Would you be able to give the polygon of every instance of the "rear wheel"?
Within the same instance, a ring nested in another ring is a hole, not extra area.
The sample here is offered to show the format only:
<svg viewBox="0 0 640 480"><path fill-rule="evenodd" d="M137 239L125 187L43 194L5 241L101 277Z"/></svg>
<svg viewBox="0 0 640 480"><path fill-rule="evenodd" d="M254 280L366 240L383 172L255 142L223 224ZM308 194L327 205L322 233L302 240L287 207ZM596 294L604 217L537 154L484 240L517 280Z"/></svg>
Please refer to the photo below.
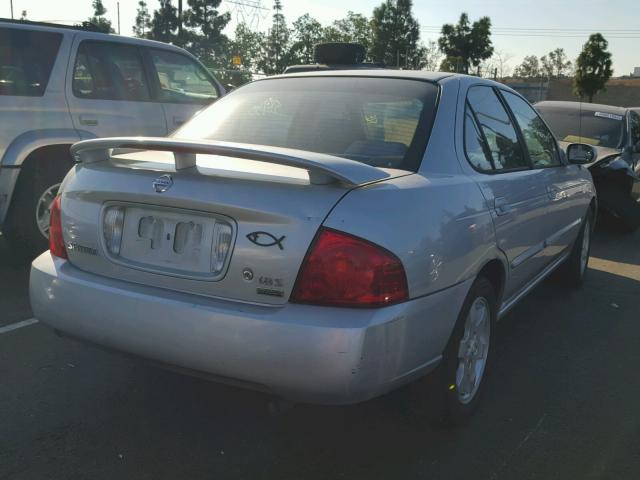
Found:
<svg viewBox="0 0 640 480"><path fill-rule="evenodd" d="M592 231L593 233L593 214L590 209L583 221L580 232L574 244L570 255L564 264L562 272L565 280L572 286L579 286L583 284L587 268L590 254Z"/></svg>
<svg viewBox="0 0 640 480"><path fill-rule="evenodd" d="M23 257L31 258L48 249L49 211L51 203L56 196L62 180L72 164L69 157L62 159L41 155L31 158L24 166L18 179L7 218L4 234L12 251Z"/></svg>
<svg viewBox="0 0 640 480"><path fill-rule="evenodd" d="M495 341L495 325L497 317L497 299L496 290L491 282L482 276L476 279L466 298L451 336L443 354L442 362L434 372L411 386L410 394L413 415L418 414L436 425L447 426L464 425L469 421L478 406L487 375L490 371Z"/></svg>

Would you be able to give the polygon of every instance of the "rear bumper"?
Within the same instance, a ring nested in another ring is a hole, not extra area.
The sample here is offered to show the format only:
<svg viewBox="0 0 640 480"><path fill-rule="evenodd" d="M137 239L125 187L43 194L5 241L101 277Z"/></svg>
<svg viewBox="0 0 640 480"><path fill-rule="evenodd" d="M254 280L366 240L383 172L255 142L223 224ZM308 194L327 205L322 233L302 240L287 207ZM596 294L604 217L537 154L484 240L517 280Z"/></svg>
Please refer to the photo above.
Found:
<svg viewBox="0 0 640 480"><path fill-rule="evenodd" d="M258 306L208 298L132 284L87 273L45 252L32 263L30 283L31 303L35 317L55 328L72 336L172 366L213 376L220 380L260 389L293 400L311 403L340 404L355 403L383 394L427 372L436 366L448 339L469 286L466 282L429 296L385 308L360 310L289 304L278 307Z"/></svg>

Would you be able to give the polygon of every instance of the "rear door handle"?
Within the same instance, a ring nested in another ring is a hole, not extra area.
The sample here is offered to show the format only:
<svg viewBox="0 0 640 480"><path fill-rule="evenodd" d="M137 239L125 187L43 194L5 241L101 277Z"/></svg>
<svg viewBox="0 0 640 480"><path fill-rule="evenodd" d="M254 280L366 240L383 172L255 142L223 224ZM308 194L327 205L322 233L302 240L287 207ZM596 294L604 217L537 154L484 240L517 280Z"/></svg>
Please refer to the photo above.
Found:
<svg viewBox="0 0 640 480"><path fill-rule="evenodd" d="M500 216L508 214L514 211L515 207L507 202L509 201L504 197L498 197L494 199L494 209L497 215Z"/></svg>
<svg viewBox="0 0 640 480"><path fill-rule="evenodd" d="M99 122L98 121L97 119L93 118L89 118L82 115L80 115L79 120L79 121L81 125L90 126L97 126Z"/></svg>
<svg viewBox="0 0 640 480"><path fill-rule="evenodd" d="M183 117L179 117L175 116L173 118L174 125L179 126L183 125L185 123L185 119Z"/></svg>

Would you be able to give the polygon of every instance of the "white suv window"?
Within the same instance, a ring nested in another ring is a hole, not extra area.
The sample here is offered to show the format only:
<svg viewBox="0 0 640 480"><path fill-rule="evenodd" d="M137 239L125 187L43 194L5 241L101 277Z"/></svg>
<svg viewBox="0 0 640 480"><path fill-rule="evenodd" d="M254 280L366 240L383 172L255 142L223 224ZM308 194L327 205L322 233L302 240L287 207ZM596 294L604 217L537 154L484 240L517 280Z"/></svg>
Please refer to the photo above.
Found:
<svg viewBox="0 0 640 480"><path fill-rule="evenodd" d="M45 91L54 62L63 36L58 33L44 32L10 28L0 28L0 95L21 96L43 96Z"/></svg>
<svg viewBox="0 0 640 480"><path fill-rule="evenodd" d="M172 103L207 104L218 98L219 94L213 82L202 66L197 63L187 56L176 53L158 49L150 49L151 57L157 73L160 91L160 101Z"/></svg>
<svg viewBox="0 0 640 480"><path fill-rule="evenodd" d="M93 99L141 101L148 101L150 97L148 85L138 47L108 42L83 41L79 46L73 76L73 92L75 97Z"/></svg>

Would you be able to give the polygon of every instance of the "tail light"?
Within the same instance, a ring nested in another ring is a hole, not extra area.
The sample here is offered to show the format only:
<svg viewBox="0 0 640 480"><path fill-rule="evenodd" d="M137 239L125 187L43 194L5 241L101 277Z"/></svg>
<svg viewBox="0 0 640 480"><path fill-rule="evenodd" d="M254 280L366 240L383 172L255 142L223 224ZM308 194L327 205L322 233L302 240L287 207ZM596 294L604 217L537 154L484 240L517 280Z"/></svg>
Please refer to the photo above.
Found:
<svg viewBox="0 0 640 480"><path fill-rule="evenodd" d="M106 208L103 221L103 234L107 250L114 255L119 255L121 246L124 223L125 210L123 207L115 206Z"/></svg>
<svg viewBox="0 0 640 480"><path fill-rule="evenodd" d="M408 290L405 272L402 264L396 256L381 247L345 233L329 229L322 228L311 247L301 268L290 300L295 303L301 303L349 307L380 307L403 301L408 299Z"/></svg>
<svg viewBox="0 0 640 480"><path fill-rule="evenodd" d="M50 217L49 240L49 247L51 254L64 259L68 259L66 248L63 237L62 228L60 206L60 196L57 196L53 201L50 207Z"/></svg>

